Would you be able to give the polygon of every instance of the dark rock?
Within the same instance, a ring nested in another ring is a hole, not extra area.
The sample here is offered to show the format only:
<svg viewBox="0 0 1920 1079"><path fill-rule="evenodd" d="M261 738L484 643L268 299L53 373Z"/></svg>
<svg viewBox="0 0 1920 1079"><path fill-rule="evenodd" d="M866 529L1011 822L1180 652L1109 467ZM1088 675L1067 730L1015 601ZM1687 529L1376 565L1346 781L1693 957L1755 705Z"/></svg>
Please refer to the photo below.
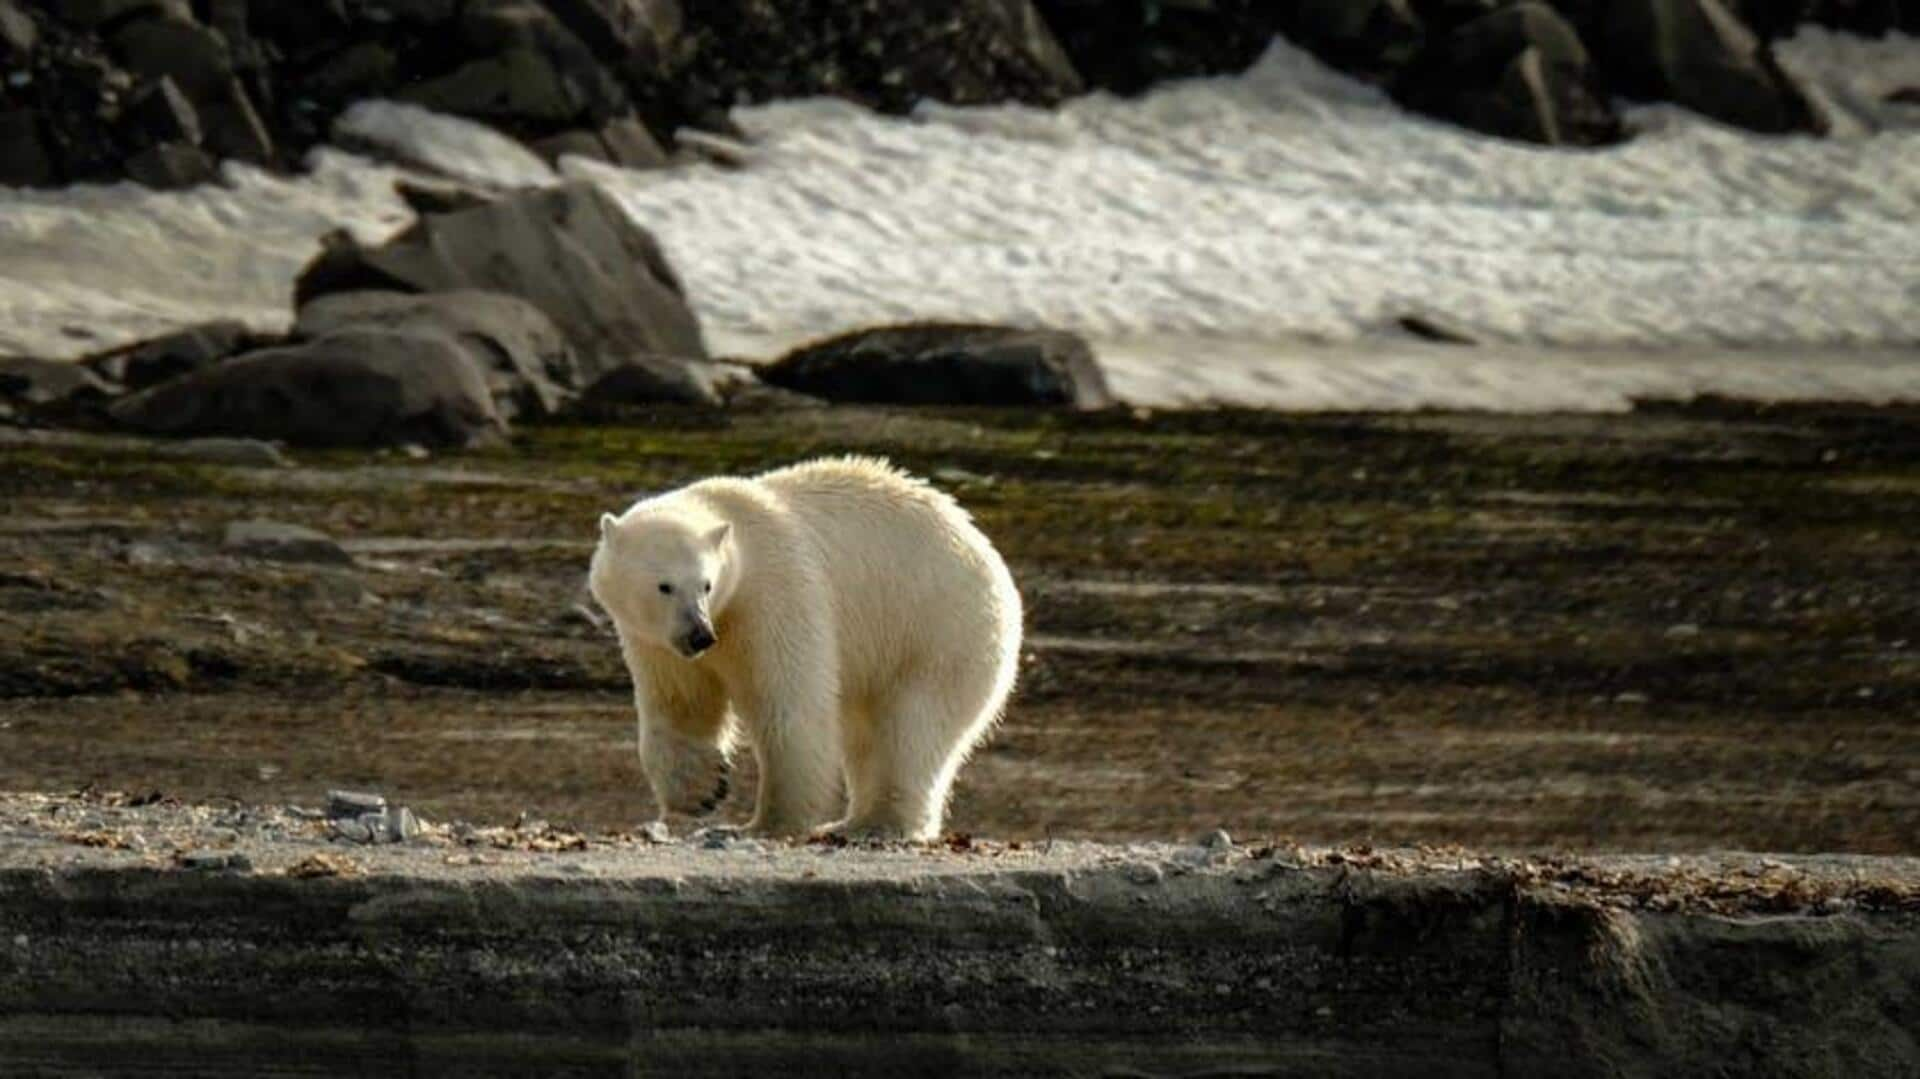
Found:
<svg viewBox="0 0 1920 1079"><path fill-rule="evenodd" d="M1803 93L1777 64L1766 44L1718 0L1611 0L1589 40L1612 85L1633 98L1670 101L1727 124L1765 133L1819 131L1824 126Z"/></svg>
<svg viewBox="0 0 1920 1079"><path fill-rule="evenodd" d="M633 168L663 167L669 163L666 153L643 125L631 118L617 118L598 131L578 130L564 132L533 141L530 146L550 164L556 164L562 155L576 155Z"/></svg>
<svg viewBox="0 0 1920 1079"><path fill-rule="evenodd" d="M452 213L487 205L494 201L494 196L475 190L456 181L446 180L425 181L410 177L395 180L395 191L416 215Z"/></svg>
<svg viewBox="0 0 1920 1079"><path fill-rule="evenodd" d="M1413 58L1423 44L1424 32L1421 22L1404 0L1294 0L1282 22L1282 30L1289 37L1331 65L1348 71L1377 72L1395 70Z"/></svg>
<svg viewBox="0 0 1920 1079"><path fill-rule="evenodd" d="M352 564L352 557L336 540L320 531L295 524L264 520L233 521L226 526L223 537L223 547L240 555L272 561L337 564Z"/></svg>
<svg viewBox="0 0 1920 1079"><path fill-rule="evenodd" d="M326 816L331 819L345 819L356 818L369 813L385 813L388 803L384 796L377 793L336 789L327 791Z"/></svg>
<svg viewBox="0 0 1920 1079"><path fill-rule="evenodd" d="M0 357L0 398L13 404L28 414L57 420L97 408L115 394L115 389L81 363L20 357Z"/></svg>
<svg viewBox="0 0 1920 1079"><path fill-rule="evenodd" d="M42 186L56 182L58 175L54 162L42 137L35 111L28 109L0 110L0 186Z"/></svg>
<svg viewBox="0 0 1920 1079"><path fill-rule="evenodd" d="M906 111L925 97L959 104L1014 100L1048 105L1080 91L1083 83L1029 0L950 0L944 3L847 3L843 0L705 0L685 7L688 58L675 87L681 111L674 128L704 108L809 95L834 95L892 111Z"/></svg>
<svg viewBox="0 0 1920 1079"><path fill-rule="evenodd" d="M125 162L129 154L115 132L120 99L133 88L133 77L115 67L99 39L82 35L55 22L40 23L43 38L34 58L30 83L16 95L22 104L31 108L35 139L44 155L48 183L117 179L125 176ZM23 167L0 154L0 169Z"/></svg>
<svg viewBox="0 0 1920 1079"><path fill-rule="evenodd" d="M459 6L458 0L381 0L381 8L395 20L435 27L452 19L457 14Z"/></svg>
<svg viewBox="0 0 1920 1079"><path fill-rule="evenodd" d="M628 109L624 87L577 37L537 3L520 0L481 0L464 12L458 25L466 50L476 57L448 74L403 88L398 97L435 110L487 121L524 135L552 132L583 121L596 125Z"/></svg>
<svg viewBox="0 0 1920 1079"><path fill-rule="evenodd" d="M1479 343L1476 337L1468 330L1444 318L1428 315L1411 314L1402 316L1396 320L1397 326L1410 335L1420 339L1437 343L1459 345L1475 345Z"/></svg>
<svg viewBox="0 0 1920 1079"><path fill-rule="evenodd" d="M603 416L620 406L683 403L687 399L679 382L661 374L661 364L626 362L617 365L599 375L581 392L576 411L584 416Z"/></svg>
<svg viewBox="0 0 1920 1079"><path fill-rule="evenodd" d="M827 407L829 403L819 398L770 385L754 377L733 380L723 384L721 389L724 405L729 411L750 413L757 412L774 412Z"/></svg>
<svg viewBox="0 0 1920 1079"><path fill-rule="evenodd" d="M1887 94L1884 99L1887 103L1914 106L1920 106L1920 87L1905 87L1893 91Z"/></svg>
<svg viewBox="0 0 1920 1079"><path fill-rule="evenodd" d="M235 78L231 78L198 99L198 107L205 133L204 144L209 151L223 158L237 159L259 165L271 164L274 159L274 142L243 85Z"/></svg>
<svg viewBox="0 0 1920 1079"><path fill-rule="evenodd" d="M223 38L213 29L172 14L142 16L123 24L111 37L114 51L129 72L151 78L169 77L188 98L196 101L219 90L234 76L231 52Z"/></svg>
<svg viewBox="0 0 1920 1079"><path fill-rule="evenodd" d="M1818 0L1737 0L1734 10L1748 26L1765 41L1791 35L1801 24L1813 21L1818 9L1825 6Z"/></svg>
<svg viewBox="0 0 1920 1079"><path fill-rule="evenodd" d="M344 101L382 93L397 82L402 63L390 46L381 41L363 40L333 54L308 71L301 81L302 90L328 99Z"/></svg>
<svg viewBox="0 0 1920 1079"><path fill-rule="evenodd" d="M1406 107L1493 135L1552 145L1600 145L1619 140L1622 128L1602 89L1587 52L1573 26L1543 3L1522 2L1487 14L1437 38L1393 81L1392 94Z"/></svg>
<svg viewBox="0 0 1920 1079"><path fill-rule="evenodd" d="M345 0L306 0L296 3L255 0L248 8L249 29L255 34L279 45L293 57L303 59L348 39L353 29Z"/></svg>
<svg viewBox="0 0 1920 1079"><path fill-rule="evenodd" d="M442 337L398 332L350 330L302 344L259 351L118 400L109 410L117 421L136 431L167 435L222 435L277 439L300 445L368 446L411 443L458 446L492 441L504 431L484 374L465 351Z"/></svg>
<svg viewBox="0 0 1920 1079"><path fill-rule="evenodd" d="M160 13L172 7L176 12L181 5L164 3L160 0L51 0L45 5L55 17L78 28L91 29L109 24L139 13Z"/></svg>
<svg viewBox="0 0 1920 1079"><path fill-rule="evenodd" d="M601 161L609 161L606 145L593 132L582 130L573 130L534 140L528 145L550 164L556 165L562 156L578 156Z"/></svg>
<svg viewBox="0 0 1920 1079"><path fill-rule="evenodd" d="M1071 333L970 325L924 324L860 331L804 347L759 370L762 380L772 385L838 402L974 405L1034 405L1103 408L1115 401L1086 341Z"/></svg>
<svg viewBox="0 0 1920 1079"><path fill-rule="evenodd" d="M507 421L556 415L580 384L578 368L569 342L538 307L518 296L476 291L451 291L423 295L392 292L343 292L320 297L300 309L295 333L316 338L349 328L371 328L443 336L466 351L487 374L497 409Z"/></svg>
<svg viewBox="0 0 1920 1079"><path fill-rule="evenodd" d="M599 58L610 63L633 66L644 72L652 72L667 62L679 41L685 19L679 0L546 0L545 7Z"/></svg>
<svg viewBox="0 0 1920 1079"><path fill-rule="evenodd" d="M1920 5L1907 0L1807 0L1801 6L1808 8L1799 21L1810 22L1862 36L1881 37L1894 30L1913 31L1920 28ZM1795 5L1775 0L1790 12Z"/></svg>
<svg viewBox="0 0 1920 1079"><path fill-rule="evenodd" d="M1258 0L1217 0L1205 3L1116 2L1112 0L1037 0L1038 11L1053 31L1071 64L1089 86L1131 95L1165 79L1242 71L1260 56L1280 30L1287 6Z"/></svg>
<svg viewBox="0 0 1920 1079"><path fill-rule="evenodd" d="M663 167L669 163L666 152L643 123L631 117L621 117L613 120L600 130L599 137L607 149L608 160L628 168L648 168Z"/></svg>
<svg viewBox="0 0 1920 1079"><path fill-rule="evenodd" d="M122 136L129 145L145 148L165 143L174 143L197 146L202 142L202 132L198 116L192 104L167 75L139 84L126 99L121 112Z"/></svg>
<svg viewBox="0 0 1920 1079"><path fill-rule="evenodd" d="M0 0L0 61L5 61L10 70L26 67L38 43L39 31L32 18L21 9L15 0Z"/></svg>
<svg viewBox="0 0 1920 1079"><path fill-rule="evenodd" d="M366 251L348 229L336 229L321 235L321 249L302 270L295 287L295 305L302 308L313 298L338 292L395 290L411 292L420 290L409 281L376 268L366 257Z"/></svg>
<svg viewBox="0 0 1920 1079"><path fill-rule="evenodd" d="M244 325L234 320L217 320L194 326L137 344L92 357L85 361L90 368L103 377L136 391L213 365L239 352L249 343L249 333Z"/></svg>
<svg viewBox="0 0 1920 1079"><path fill-rule="evenodd" d="M184 143L173 142L159 144L142 151L126 161L125 170L129 177L146 186L163 190L187 188L213 179L217 174L217 166L213 159L199 147Z"/></svg>
<svg viewBox="0 0 1920 1079"><path fill-rule="evenodd" d="M181 441L154 448L154 455L236 467L276 468L289 466L291 462L274 444L256 439L222 438L200 438Z"/></svg>
<svg viewBox="0 0 1920 1079"><path fill-rule="evenodd" d="M703 361L707 354L697 321L685 299L683 289L653 237L627 214L612 196L591 183L575 182L548 189L518 193L472 209L426 216L386 244L367 249L337 235L296 284L296 303L301 306L328 292L367 288L422 292L475 288L523 297L544 312L573 345L584 377L590 378L628 361L651 367L687 401L715 403L715 392L690 370L686 361Z"/></svg>
<svg viewBox="0 0 1920 1079"><path fill-rule="evenodd" d="M433 110L520 128L536 130L550 129L579 119L584 104L575 96L567 80L546 57L531 49L515 48L498 55L472 61L450 74L406 88L400 98Z"/></svg>
<svg viewBox="0 0 1920 1079"><path fill-rule="evenodd" d="M1409 9L1430 35L1441 35L1503 7L1504 0L1410 0Z"/></svg>
<svg viewBox="0 0 1920 1079"><path fill-rule="evenodd" d="M178 863L183 869L201 871L247 871L252 869L252 861L245 853L221 851L187 851L178 855Z"/></svg>

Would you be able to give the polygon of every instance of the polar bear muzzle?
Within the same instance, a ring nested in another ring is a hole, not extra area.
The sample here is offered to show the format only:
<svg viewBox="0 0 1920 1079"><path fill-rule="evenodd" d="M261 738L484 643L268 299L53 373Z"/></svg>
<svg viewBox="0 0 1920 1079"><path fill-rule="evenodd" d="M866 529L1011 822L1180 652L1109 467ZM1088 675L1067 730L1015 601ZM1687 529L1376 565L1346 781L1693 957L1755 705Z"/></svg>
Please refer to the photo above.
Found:
<svg viewBox="0 0 1920 1079"><path fill-rule="evenodd" d="M717 644L717 638L709 621L702 615L696 612L689 617L690 624L687 630L676 638L675 646L684 658L695 659Z"/></svg>

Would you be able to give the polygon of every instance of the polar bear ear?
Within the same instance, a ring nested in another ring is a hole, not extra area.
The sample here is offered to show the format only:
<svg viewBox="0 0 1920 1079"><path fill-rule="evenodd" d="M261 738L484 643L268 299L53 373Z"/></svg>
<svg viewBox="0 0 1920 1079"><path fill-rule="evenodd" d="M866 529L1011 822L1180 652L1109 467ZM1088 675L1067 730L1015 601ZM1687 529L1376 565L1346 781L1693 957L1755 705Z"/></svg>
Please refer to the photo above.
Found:
<svg viewBox="0 0 1920 1079"><path fill-rule="evenodd" d="M724 543L730 534L731 524L723 522L707 532L705 538L709 546L713 548L718 548Z"/></svg>
<svg viewBox="0 0 1920 1079"><path fill-rule="evenodd" d="M603 513L599 519L600 533L603 539L610 538L617 522L615 517L610 513Z"/></svg>

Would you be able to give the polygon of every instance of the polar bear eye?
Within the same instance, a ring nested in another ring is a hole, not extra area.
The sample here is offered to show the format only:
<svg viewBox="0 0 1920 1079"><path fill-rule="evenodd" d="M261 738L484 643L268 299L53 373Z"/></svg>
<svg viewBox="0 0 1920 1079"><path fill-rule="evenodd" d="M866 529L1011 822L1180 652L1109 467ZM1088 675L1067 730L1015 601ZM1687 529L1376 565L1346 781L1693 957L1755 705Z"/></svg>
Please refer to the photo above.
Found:
<svg viewBox="0 0 1920 1079"><path fill-rule="evenodd" d="M671 584L666 582L661 582L658 586L659 592L664 595L670 595L673 591Z"/></svg>

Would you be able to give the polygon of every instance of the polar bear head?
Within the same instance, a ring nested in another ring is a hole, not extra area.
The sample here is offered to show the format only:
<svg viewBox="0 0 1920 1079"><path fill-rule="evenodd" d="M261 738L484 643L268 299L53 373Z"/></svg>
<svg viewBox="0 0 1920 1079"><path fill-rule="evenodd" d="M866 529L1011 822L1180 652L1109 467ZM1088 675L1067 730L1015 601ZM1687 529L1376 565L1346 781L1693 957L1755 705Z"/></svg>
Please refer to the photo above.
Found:
<svg viewBox="0 0 1920 1079"><path fill-rule="evenodd" d="M666 511L652 512L638 507L620 518L605 513L600 520L601 538L590 565L589 586L597 602L611 615L625 639L671 650L689 661L697 658L719 643L714 623L731 591L729 523L715 519L697 519Z"/></svg>

